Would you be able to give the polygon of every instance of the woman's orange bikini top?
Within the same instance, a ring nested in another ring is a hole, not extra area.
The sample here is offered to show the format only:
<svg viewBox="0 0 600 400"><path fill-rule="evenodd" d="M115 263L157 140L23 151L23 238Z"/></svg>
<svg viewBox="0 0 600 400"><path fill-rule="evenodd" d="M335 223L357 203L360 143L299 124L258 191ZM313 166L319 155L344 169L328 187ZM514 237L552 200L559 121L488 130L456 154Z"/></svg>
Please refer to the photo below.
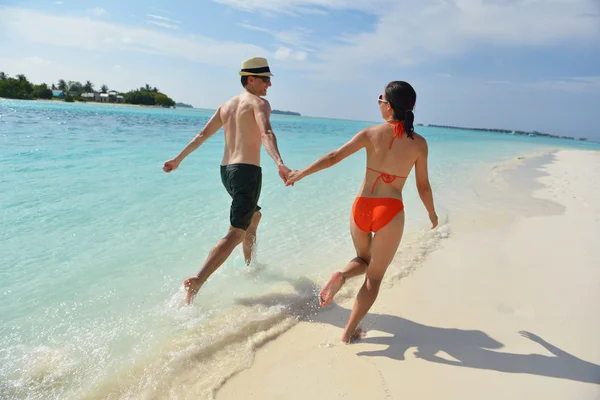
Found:
<svg viewBox="0 0 600 400"><path fill-rule="evenodd" d="M379 173L379 176L374 183L371 190L372 194L376 185L380 179L385 183L388 184L392 183L396 178L408 178L405 176L398 176L389 174L367 167L368 170ZM397 121L387 121L387 123L394 126L394 131L395 133L390 143L389 149L391 149L395 139L402 139L402 133L405 131L404 126L401 122Z"/></svg>

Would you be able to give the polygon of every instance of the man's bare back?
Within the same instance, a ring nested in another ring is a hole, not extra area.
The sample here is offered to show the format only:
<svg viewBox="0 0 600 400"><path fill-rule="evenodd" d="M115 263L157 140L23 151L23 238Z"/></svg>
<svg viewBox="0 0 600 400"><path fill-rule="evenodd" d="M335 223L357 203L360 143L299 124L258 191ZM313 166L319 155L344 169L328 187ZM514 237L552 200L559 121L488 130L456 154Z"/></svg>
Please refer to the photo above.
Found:
<svg viewBox="0 0 600 400"><path fill-rule="evenodd" d="M225 139L225 148L220 168L221 180L225 189L232 198L230 210L230 226L226 235L213 247L199 273L183 282L187 292L186 301L188 305L209 276L226 260L237 245L243 243L244 256L247 264L251 262L252 252L256 239L256 232L261 216L259 201L262 183L262 170L260 166L261 145L264 144L266 151L277 164L279 176L285 183L291 171L284 164L278 149L275 135L272 130L270 122L271 109L269 103L260 97L266 95L271 83L271 73L265 58L253 58L243 62L240 73L244 91L219 107L204 127L188 145L174 158L165 162L163 168L164 172L171 172L178 168L180 163L216 132L223 128Z"/></svg>
<svg viewBox="0 0 600 400"><path fill-rule="evenodd" d="M284 165L277 147L277 142L270 123L271 108L268 101L246 91L245 91L220 106L201 131L181 152L177 157L166 162L163 168L164 172L171 172L176 169L183 160L223 126L225 137L225 148L221 165L240 164L248 164L260 166L260 154L261 144L264 144L266 150L276 163L278 167L278 172L284 183L291 170Z"/></svg>
<svg viewBox="0 0 600 400"><path fill-rule="evenodd" d="M244 163L260 166L261 132L257 121L256 114L270 109L268 102L261 98L249 93L245 92L231 99L220 107L220 117L223 122L223 126L225 138L225 146L222 165L226 165L238 163Z"/></svg>

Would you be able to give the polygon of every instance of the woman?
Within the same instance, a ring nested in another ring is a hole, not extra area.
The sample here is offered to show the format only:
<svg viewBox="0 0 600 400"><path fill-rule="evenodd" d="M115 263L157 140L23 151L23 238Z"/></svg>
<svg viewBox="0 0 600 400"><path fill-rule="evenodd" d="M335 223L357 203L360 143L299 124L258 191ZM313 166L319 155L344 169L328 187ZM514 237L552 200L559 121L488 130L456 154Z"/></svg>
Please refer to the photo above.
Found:
<svg viewBox="0 0 600 400"><path fill-rule="evenodd" d="M438 223L428 176L427 164L428 150L426 140L414 132L413 127L416 93L409 83L401 81L393 81L387 85L383 94L379 96L378 102L381 114L386 123L363 129L342 147L325 155L303 170L291 172L286 184L290 185L314 173L332 166L363 148L367 151L367 166L364 180L360 192L353 205L350 224L351 234L357 255L341 272L335 272L320 293L320 305L326 308L347 279L366 274L366 279L358 294L341 340L347 343L362 335L356 328L376 300L383 277L397 250L402 237L405 219L402 198L402 189L411 170L415 165L416 183L420 197L429 214L433 230Z"/></svg>

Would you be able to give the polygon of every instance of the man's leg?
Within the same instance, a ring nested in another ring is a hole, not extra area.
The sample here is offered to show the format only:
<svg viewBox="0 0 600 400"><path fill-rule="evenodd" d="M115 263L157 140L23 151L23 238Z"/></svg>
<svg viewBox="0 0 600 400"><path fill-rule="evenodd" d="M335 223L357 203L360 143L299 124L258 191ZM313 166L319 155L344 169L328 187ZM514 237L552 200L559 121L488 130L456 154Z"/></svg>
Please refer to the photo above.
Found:
<svg viewBox="0 0 600 400"><path fill-rule="evenodd" d="M184 281L184 286L187 292L186 303L189 305L200 288L204 283L223 263L229 256L236 246L240 244L244 238L245 232L244 230L230 226L228 233L212 248L203 266L197 276L189 278Z"/></svg>
<svg viewBox="0 0 600 400"><path fill-rule="evenodd" d="M258 225L260 221L262 215L260 211L256 211L252 218L251 224L248 228L246 232L245 237L243 241L243 249L246 265L250 265L252 260L253 252L256 241L256 234Z"/></svg>

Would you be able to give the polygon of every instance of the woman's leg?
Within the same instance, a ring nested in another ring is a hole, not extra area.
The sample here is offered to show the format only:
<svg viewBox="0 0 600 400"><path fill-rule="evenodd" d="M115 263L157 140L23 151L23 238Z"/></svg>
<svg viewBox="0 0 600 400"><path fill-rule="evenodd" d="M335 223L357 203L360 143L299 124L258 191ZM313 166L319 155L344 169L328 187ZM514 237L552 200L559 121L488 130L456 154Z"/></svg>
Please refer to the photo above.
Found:
<svg viewBox="0 0 600 400"><path fill-rule="evenodd" d="M357 256L350 261L343 270L334 272L330 279L322 289L320 293L320 303L322 307L326 307L333 299L336 294L347 279L364 274L370 261L372 233L363 231L358 228L355 223L351 214L350 223L350 230Z"/></svg>
<svg viewBox="0 0 600 400"><path fill-rule="evenodd" d="M378 295L379 289L386 270L393 259L401 240L404 226L404 212L402 211L395 216L389 223L374 234L371 246L371 259L366 272L366 279L358 294L355 302L348 322L342 336L342 342L349 342L353 336L359 323L370 309Z"/></svg>

